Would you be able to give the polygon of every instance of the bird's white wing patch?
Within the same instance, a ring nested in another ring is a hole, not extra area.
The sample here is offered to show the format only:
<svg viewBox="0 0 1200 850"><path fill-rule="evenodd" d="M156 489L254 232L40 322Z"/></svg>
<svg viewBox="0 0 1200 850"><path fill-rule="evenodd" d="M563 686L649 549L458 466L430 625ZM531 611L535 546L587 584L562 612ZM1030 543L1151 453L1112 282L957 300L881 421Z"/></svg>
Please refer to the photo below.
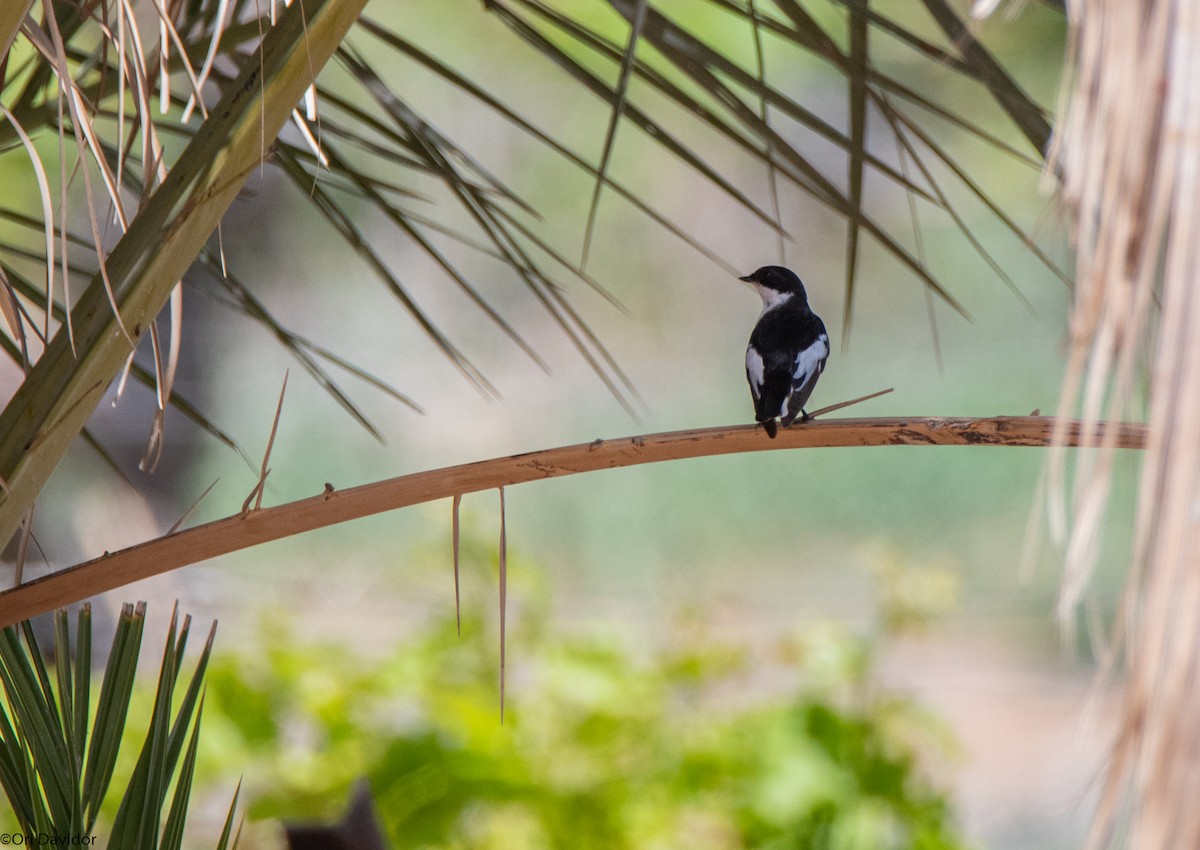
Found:
<svg viewBox="0 0 1200 850"><path fill-rule="evenodd" d="M803 387L822 366L829 353L829 343L827 335L821 334L810 346L797 354L793 376L793 385Z"/></svg>
<svg viewBox="0 0 1200 850"><path fill-rule="evenodd" d="M746 369L752 393L755 399L759 398L760 392L764 379L764 362L762 357L756 349L752 346L747 349L746 356Z"/></svg>

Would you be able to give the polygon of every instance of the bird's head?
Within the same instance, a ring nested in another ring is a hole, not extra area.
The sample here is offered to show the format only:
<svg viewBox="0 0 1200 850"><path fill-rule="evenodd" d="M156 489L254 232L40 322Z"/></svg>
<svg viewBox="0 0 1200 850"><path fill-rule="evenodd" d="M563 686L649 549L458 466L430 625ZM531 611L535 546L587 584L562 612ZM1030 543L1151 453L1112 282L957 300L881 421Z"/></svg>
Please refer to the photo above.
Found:
<svg viewBox="0 0 1200 850"><path fill-rule="evenodd" d="M799 277L789 269L779 266L764 266L752 273L738 278L756 289L763 300L765 306L771 306L793 296L797 297L803 302L807 302L807 294Z"/></svg>

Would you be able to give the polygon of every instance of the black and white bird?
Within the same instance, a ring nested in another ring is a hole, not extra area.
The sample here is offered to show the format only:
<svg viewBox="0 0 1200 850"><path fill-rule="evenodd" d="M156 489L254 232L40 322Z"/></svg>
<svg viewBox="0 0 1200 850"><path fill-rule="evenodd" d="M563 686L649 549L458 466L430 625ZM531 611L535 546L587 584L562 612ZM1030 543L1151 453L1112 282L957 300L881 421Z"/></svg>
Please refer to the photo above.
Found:
<svg viewBox="0 0 1200 850"><path fill-rule="evenodd" d="M756 289L763 302L763 309L751 335L746 354L746 372L755 408L755 417L771 438L776 437L777 423L788 428L799 416L804 422L809 417L804 408L824 368L830 351L828 335L821 319L811 310L803 283L795 273L781 266L765 266L740 279Z"/></svg>

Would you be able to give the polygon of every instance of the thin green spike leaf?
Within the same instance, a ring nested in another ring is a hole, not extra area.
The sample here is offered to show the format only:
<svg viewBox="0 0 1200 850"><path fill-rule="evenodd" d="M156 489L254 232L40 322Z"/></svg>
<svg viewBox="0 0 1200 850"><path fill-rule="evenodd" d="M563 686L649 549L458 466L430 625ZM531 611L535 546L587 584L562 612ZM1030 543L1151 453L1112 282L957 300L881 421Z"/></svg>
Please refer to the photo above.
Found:
<svg viewBox="0 0 1200 850"><path fill-rule="evenodd" d="M503 725L505 710L506 661L507 561L507 537L505 499L505 489L502 485L499 489L500 513L500 532L498 554L499 580L498 578L499 596L500 657L499 681L500 689L500 721Z"/></svg>
<svg viewBox="0 0 1200 850"><path fill-rule="evenodd" d="M913 50L918 54L941 66L949 68L967 77L978 79L973 67L954 54L900 25L869 7L870 0L832 0L848 9L865 16L872 26ZM710 0L710 2L720 2L720 0Z"/></svg>
<svg viewBox="0 0 1200 850"><path fill-rule="evenodd" d="M175 793L170 802L170 811L167 815L167 824L163 827L161 849L166 850L179 850L184 842L184 825L187 818L187 807L192 795L192 778L196 772L196 753L199 748L200 734L200 712L196 717L196 723L192 724L192 736L187 745L187 751L184 755L184 764L180 765L179 778L175 785Z"/></svg>
<svg viewBox="0 0 1200 850"><path fill-rule="evenodd" d="M849 204L862 216L864 154L866 149L867 115L868 23L862 9L851 7L849 24L849 56L852 73L848 76L850 131L852 146L849 159ZM845 281L845 294L842 337L843 351L848 346L853 313L860 230L857 216L848 219L848 233Z"/></svg>
<svg viewBox="0 0 1200 850"><path fill-rule="evenodd" d="M426 411L410 397L400 392L394 387L373 374L339 356L333 352L301 336L294 336L297 345L310 351L315 355L344 370L407 406L417 413L424 414Z"/></svg>
<svg viewBox="0 0 1200 850"><path fill-rule="evenodd" d="M985 247L942 190L933 175L917 152L909 143L898 124L892 124L898 142L912 157L914 162L939 199L941 207L949 216L968 243L1010 290L1030 313L1034 313L1032 304L999 263Z"/></svg>
<svg viewBox="0 0 1200 850"><path fill-rule="evenodd" d="M600 199L620 120L625 107L629 83L636 60L637 44L644 24L647 5L645 0L636 0L636 8L630 26L630 36L622 59L609 122L602 148L595 184L586 222L579 269L584 270L586 266Z"/></svg>
<svg viewBox="0 0 1200 850"><path fill-rule="evenodd" d="M350 119L349 127L366 129L381 136L383 142L392 143L393 149L361 138L357 142L361 147L377 155L386 162L437 175L442 175L426 158L420 156L421 146L407 135L408 127L403 121L394 122L402 129L397 130L363 108L340 96L335 91L318 88L319 95L327 106L334 108ZM346 53L338 56L351 73L355 74L360 65L354 54ZM524 200L509 198L524 208L528 205Z"/></svg>
<svg viewBox="0 0 1200 850"><path fill-rule="evenodd" d="M939 375L944 372L943 361L934 300L931 292L925 288L926 312L930 327L933 352ZM926 264L924 244L916 200L910 193L907 198L913 234L915 255L922 264ZM899 138L899 134L894 132L896 139L896 149L900 167L907 175L908 171L908 155L905 147Z"/></svg>
<svg viewBox="0 0 1200 850"><path fill-rule="evenodd" d="M81 802L76 793L80 787L79 771L82 765L82 753L77 741L75 720L76 702L73 650L71 646L68 612L64 608L53 613L55 637L55 674L60 720L68 757L65 764L70 772L70 786L72 790L73 822L68 826L73 829L81 827ZM84 693L80 698L88 699Z"/></svg>
<svg viewBox="0 0 1200 850"><path fill-rule="evenodd" d="M76 696L72 718L75 747L74 755L82 780L82 772L87 750L90 707L90 692L92 657L92 623L90 603L85 602L79 608L76 619L75 673L74 692ZM81 821L80 828L82 833L83 827ZM82 819L83 811L82 807L80 813Z"/></svg>
<svg viewBox="0 0 1200 850"><path fill-rule="evenodd" d="M161 850L179 850L182 846L184 828L189 805L197 755L203 707L203 698L197 709L192 732L180 771L160 844Z"/></svg>
<svg viewBox="0 0 1200 850"><path fill-rule="evenodd" d="M572 265L569 261L530 228L506 210L497 206L487 204L490 211L498 218L503 220L518 234L530 244L573 275L583 281L615 308L625 315L631 315L629 309L609 290L581 269Z"/></svg>
<svg viewBox="0 0 1200 850"><path fill-rule="evenodd" d="M647 408L644 401L633 382L621 367L615 358L590 327L584 322L575 309L557 289L548 287L547 290L550 296L568 318L578 329L583 338L592 345L598 355L633 400L644 409ZM635 419L639 418L636 410L631 409L631 404L625 407Z"/></svg>
<svg viewBox="0 0 1200 850"><path fill-rule="evenodd" d="M68 787L67 777L58 771L65 762L66 746L57 702L41 655L41 651L29 621L23 621L11 637L5 635L4 680L7 693L12 685L15 690L10 695L10 703L15 695L23 709L16 717L19 731L27 736L38 735L40 759L35 756L35 764L50 760L49 766L56 772L55 779L59 789ZM55 812L57 822L61 813ZM23 645L18 634L24 638Z"/></svg>
<svg viewBox="0 0 1200 850"><path fill-rule="evenodd" d="M10 722L9 713L12 707L10 702L0 714L0 783L24 833L36 832L36 824L50 820L31 760L28 748L24 746L21 737Z"/></svg>
<svg viewBox="0 0 1200 850"><path fill-rule="evenodd" d="M175 806L182 800L182 807L178 828L182 834L182 817L186 814L187 792L180 798L180 788L186 780L189 791L195 756L194 748L198 737L203 705L203 681L215 639L216 625L214 621L186 691L178 706L168 742L166 758L166 774L168 778L174 773L189 725L193 726L192 739L180 771L176 792L176 802L168 819L167 831L171 826L171 818L175 813Z"/></svg>
<svg viewBox="0 0 1200 850"><path fill-rule="evenodd" d="M85 831L91 833L99 814L100 806L110 784L129 707L144 627L145 611L144 602L136 606L124 605L120 615L102 682L84 776L83 795L85 810Z"/></svg>
<svg viewBox="0 0 1200 850"><path fill-rule="evenodd" d="M637 390L608 350L567 301L561 290L542 274L517 239L504 228L487 202L477 197L468 197L468 207L479 223L488 231L531 289L569 338L584 359L630 416L636 419L638 413L605 369L605 365L633 398L641 404ZM588 349L590 344L595 350L600 360Z"/></svg>
<svg viewBox="0 0 1200 850"><path fill-rule="evenodd" d="M41 690L41 703L47 712L47 716L57 722L61 731L62 725L57 701L45 662L30 621L26 620L19 625L29 651L28 655L32 668L36 675L38 684Z"/></svg>
<svg viewBox="0 0 1200 850"><path fill-rule="evenodd" d="M631 417L637 419L637 412L625 394L604 368L603 362L634 399L641 402L636 389L607 349L569 304L557 286L543 276L521 245L496 219L491 207L477 198L469 198L469 208L476 219L493 237L538 299L567 335L580 354L609 391ZM589 344L596 349L598 357L592 353Z"/></svg>
<svg viewBox="0 0 1200 850"><path fill-rule="evenodd" d="M66 762L66 746L57 718L56 707L47 703L38 675L33 657L38 651L36 641L22 645L17 628L9 627L0 632L0 674L8 704L13 712L18 744L27 747L31 757L29 765L35 770L44 794L44 814L50 818L47 825L70 824L73 796ZM29 783L30 788L37 788L37 781Z"/></svg>
<svg viewBox="0 0 1200 850"><path fill-rule="evenodd" d="M174 670L178 673L181 668L188 638L190 634L191 617L190 614L185 614L175 642L175 647ZM284 384L286 385L286 372L285 374ZM178 608L178 601L174 605Z"/></svg>
<svg viewBox="0 0 1200 850"><path fill-rule="evenodd" d="M331 189L354 194L359 183L369 186L379 194L424 204L433 204L436 200L427 194L408 190L396 182L358 169L353 170L356 179L331 168L326 169L310 148L288 144L289 152L311 170L322 167L322 177ZM355 135L355 131L334 118L331 109L327 109L321 120L322 142L322 154L326 153L331 139L341 140L351 147L376 158L385 160L390 170L399 166L422 171L426 170L423 163L415 159L398 155L395 150Z"/></svg>
<svg viewBox="0 0 1200 850"><path fill-rule="evenodd" d="M378 75L372 71L370 85L388 90L390 103L389 114L400 118L400 122L408 132L420 138L423 144L431 144L450 157L459 161L484 180L485 184L491 189L519 206L532 216L540 219L540 213L514 190L509 187L481 163L439 131L405 104L386 86ZM341 46L336 53L338 60L357 76L360 69L367 67L367 63L357 53L346 46Z"/></svg>
<svg viewBox="0 0 1200 850"><path fill-rule="evenodd" d="M456 628L457 632L461 637L460 571L460 509L462 494L455 494L452 501L452 542L454 582L456 617Z"/></svg>
<svg viewBox="0 0 1200 850"><path fill-rule="evenodd" d="M241 787L240 779L231 802L223 828L217 846L217 850L228 850L233 828L233 824ZM234 848L237 844L236 837L234 840Z"/></svg>
<svg viewBox="0 0 1200 850"><path fill-rule="evenodd" d="M156 850L159 836L159 820L170 776L167 754L171 729L171 703L178 672L178 605L175 605L168 629L149 727L141 752L113 822L112 841L118 845Z"/></svg>

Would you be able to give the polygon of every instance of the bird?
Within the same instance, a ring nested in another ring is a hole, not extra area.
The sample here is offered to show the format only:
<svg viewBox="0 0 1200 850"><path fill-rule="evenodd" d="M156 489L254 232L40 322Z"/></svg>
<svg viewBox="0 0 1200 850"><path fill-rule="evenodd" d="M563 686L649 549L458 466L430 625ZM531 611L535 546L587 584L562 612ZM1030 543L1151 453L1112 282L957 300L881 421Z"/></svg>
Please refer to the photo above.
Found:
<svg viewBox="0 0 1200 850"><path fill-rule="evenodd" d="M739 279L755 288L762 300L763 308L751 335L746 353L746 372L755 409L755 417L771 439L775 439L778 425L788 428L799 416L802 422L810 418L804 407L825 367L830 350L828 335L824 323L811 309L803 283L793 271L780 266L765 266Z"/></svg>

